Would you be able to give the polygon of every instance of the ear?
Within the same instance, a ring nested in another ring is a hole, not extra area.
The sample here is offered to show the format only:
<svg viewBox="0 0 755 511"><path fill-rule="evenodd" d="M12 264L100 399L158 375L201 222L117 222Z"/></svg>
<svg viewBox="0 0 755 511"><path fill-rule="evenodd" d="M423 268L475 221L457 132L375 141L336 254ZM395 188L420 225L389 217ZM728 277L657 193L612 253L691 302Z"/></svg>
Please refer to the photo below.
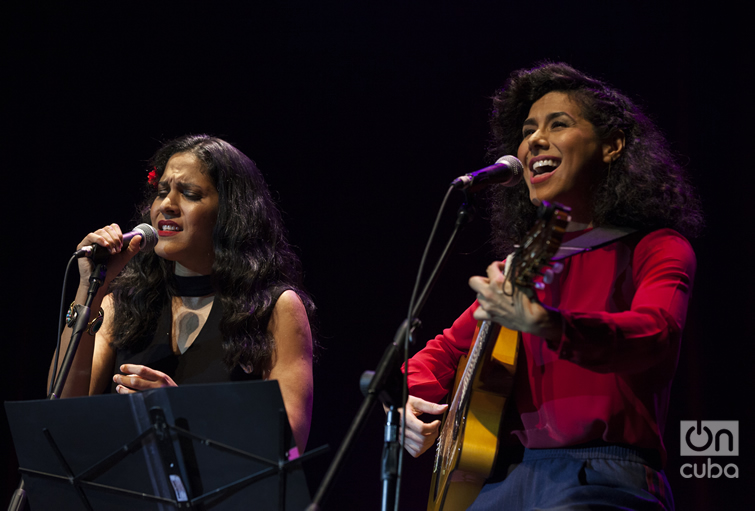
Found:
<svg viewBox="0 0 755 511"><path fill-rule="evenodd" d="M622 153L625 146L625 133L621 130L614 130L603 142L603 161L606 163L610 163L616 160Z"/></svg>

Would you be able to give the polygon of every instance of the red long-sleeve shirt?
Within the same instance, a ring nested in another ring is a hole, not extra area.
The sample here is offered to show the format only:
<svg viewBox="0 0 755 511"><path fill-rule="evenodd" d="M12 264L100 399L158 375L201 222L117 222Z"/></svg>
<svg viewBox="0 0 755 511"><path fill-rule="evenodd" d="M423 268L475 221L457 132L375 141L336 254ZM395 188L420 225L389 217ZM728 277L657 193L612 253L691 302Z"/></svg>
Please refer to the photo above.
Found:
<svg viewBox="0 0 755 511"><path fill-rule="evenodd" d="M662 439L672 378L677 364L681 338L696 266L695 254L686 239L671 229L662 229L643 236L635 234L602 248L578 254L563 261L564 269L553 284L538 292L541 303L558 308L563 316L563 335L559 342L548 345L543 338L523 333L514 395L522 426L512 432L527 448L553 448L577 445L596 440L658 450L665 464L666 455ZM450 390L460 357L468 351L477 321L471 316L479 304L475 303L458 318L452 326L427 344L409 363L410 394L430 401L439 402ZM582 233L567 233L566 241Z"/></svg>

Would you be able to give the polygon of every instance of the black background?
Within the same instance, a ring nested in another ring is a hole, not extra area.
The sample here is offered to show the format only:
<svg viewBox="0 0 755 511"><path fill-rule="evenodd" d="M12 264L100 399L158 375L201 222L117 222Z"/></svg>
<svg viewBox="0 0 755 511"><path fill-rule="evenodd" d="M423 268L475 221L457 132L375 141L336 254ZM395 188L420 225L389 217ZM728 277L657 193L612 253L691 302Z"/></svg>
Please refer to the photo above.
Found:
<svg viewBox="0 0 755 511"><path fill-rule="evenodd" d="M330 443L332 453L310 463L310 486L315 489L361 400L357 381L362 371L374 367L406 311L411 286L432 221L450 179L484 166L489 98L511 71L545 58L564 61L610 82L645 105L683 159L701 193L708 221L706 233L693 242L698 258L698 270L665 437L669 453L668 475L680 510L749 509L755 454L752 444L752 313L752 205L753 45L742 13L725 0L694 9L686 2L446 2L311 2L293 0L273 2L198 3L4 2L0 19L2 91L3 247L2 399L42 399L47 368L53 349L64 265L76 244L88 232L113 221L129 228L146 176L146 160L163 140L187 133L208 133L224 137L256 161L284 212L289 234L305 265L307 286L319 306L321 358L315 369L315 406L309 448ZM464 234L423 314L422 341L446 326L475 298L465 282L493 260L483 213ZM712 461L738 464L739 479L683 479L678 472L684 462L706 460L679 457L679 420L739 420L740 457ZM383 413L374 412L327 504L329 509L380 509L379 468ZM406 462L402 495L403 509L424 509L432 455ZM0 423L5 498L15 489L17 464L4 416ZM460 197L455 197L440 233L447 236Z"/></svg>

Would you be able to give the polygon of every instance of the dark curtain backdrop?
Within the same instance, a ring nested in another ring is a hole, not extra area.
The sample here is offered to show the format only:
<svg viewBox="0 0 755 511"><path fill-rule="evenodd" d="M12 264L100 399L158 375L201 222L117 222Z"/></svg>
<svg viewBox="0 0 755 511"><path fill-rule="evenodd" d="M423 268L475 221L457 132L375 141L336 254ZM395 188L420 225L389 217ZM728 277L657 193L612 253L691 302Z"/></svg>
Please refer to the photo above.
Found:
<svg viewBox="0 0 755 511"><path fill-rule="evenodd" d="M751 247L753 71L751 32L735 2L631 2L310 2L302 1L207 3L20 2L4 1L0 17L3 196L3 267L2 400L41 399L54 340L64 264L83 235L111 221L128 228L146 176L146 160L163 140L187 133L211 133L227 139L256 161L277 198L306 270L306 284L319 306L321 355L315 370L315 407L309 447L331 444L331 453L308 464L310 487L316 488L361 401L357 380L362 371L374 367L405 313L420 255L446 187L453 177L485 166L489 98L511 71L544 59L563 60L611 82L643 104L660 125L690 171L704 201L708 228L693 244L698 257L698 270L665 437L669 453L668 472L680 510L750 509L755 457L750 434L753 428L751 359L753 355ZM448 325L475 298L465 283L492 260L485 215L482 211L464 234L423 314L420 343ZM740 442L739 479L686 479L680 476L680 420L739 420ZM325 509L380 509L379 469L383 414L375 410ZM402 498L404 509L424 509L433 454L406 461ZM0 425L5 503L17 482L15 458L4 413ZM448 235L459 198L455 197L440 234ZM107 418L99 418L107 435Z"/></svg>

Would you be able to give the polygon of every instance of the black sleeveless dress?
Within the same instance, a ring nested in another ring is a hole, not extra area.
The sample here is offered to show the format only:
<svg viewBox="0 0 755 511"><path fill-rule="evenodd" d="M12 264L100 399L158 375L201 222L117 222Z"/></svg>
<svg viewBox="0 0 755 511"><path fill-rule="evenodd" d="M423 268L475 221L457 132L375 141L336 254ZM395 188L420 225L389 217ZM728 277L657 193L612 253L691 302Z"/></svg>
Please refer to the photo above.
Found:
<svg viewBox="0 0 755 511"><path fill-rule="evenodd" d="M230 372L223 362L222 338L219 327L223 312L220 300L213 301L210 313L199 335L183 354L174 354L171 344L171 308L169 303L162 311L154 337L149 344L137 350L125 349L117 349L113 374L122 374L119 368L124 363L144 365L169 375L177 385L208 383L215 383L257 380L261 378L256 372L248 374L238 365ZM281 289L274 297L275 301L286 289ZM110 393L115 393L116 384L111 383Z"/></svg>

